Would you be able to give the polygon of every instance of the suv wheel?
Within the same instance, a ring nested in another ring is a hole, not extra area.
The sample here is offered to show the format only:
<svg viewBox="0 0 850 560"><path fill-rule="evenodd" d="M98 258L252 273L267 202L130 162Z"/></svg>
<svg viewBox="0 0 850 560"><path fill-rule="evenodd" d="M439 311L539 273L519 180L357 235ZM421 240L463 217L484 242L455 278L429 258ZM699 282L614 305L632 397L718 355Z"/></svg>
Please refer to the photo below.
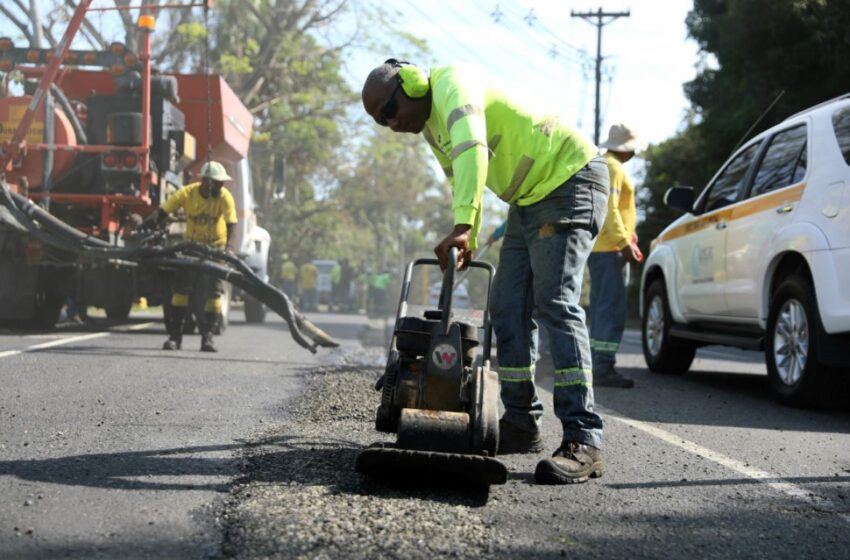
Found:
<svg viewBox="0 0 850 560"><path fill-rule="evenodd" d="M671 337L669 333L672 322L663 279L655 279L645 292L642 325L642 340L643 352L648 368L653 372L669 374L677 374L686 373L690 367L694 359L696 347L692 342Z"/></svg>
<svg viewBox="0 0 850 560"><path fill-rule="evenodd" d="M820 405L825 397L825 385L829 372L819 364L817 358L817 334L819 326L815 294L810 282L798 276L791 276L781 283L773 296L767 321L766 360L770 385L783 403L795 406L810 407Z"/></svg>

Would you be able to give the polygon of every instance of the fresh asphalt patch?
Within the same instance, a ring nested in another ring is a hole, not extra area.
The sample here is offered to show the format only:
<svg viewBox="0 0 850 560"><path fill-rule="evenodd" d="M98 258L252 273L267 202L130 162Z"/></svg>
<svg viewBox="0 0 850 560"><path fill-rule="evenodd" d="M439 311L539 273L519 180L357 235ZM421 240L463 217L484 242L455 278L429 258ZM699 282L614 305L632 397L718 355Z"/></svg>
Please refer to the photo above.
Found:
<svg viewBox="0 0 850 560"><path fill-rule="evenodd" d="M388 486L354 472L355 455L368 444L383 439L373 428L373 415L378 395L371 387L379 374L376 368L338 367L318 371L310 378L305 396L292 408L287 420L264 433L245 450L245 477L231 494L220 517L224 532L223 551L226 557L249 558L397 558L486 557L507 544L475 509L487 501L487 492L426 484L424 488L397 482Z"/></svg>
<svg viewBox="0 0 850 560"><path fill-rule="evenodd" d="M222 532L222 556L229 558L394 558L403 559L472 558L660 558L679 557L724 558L736 557L759 558L841 557L846 554L847 514L850 510L847 476L796 478L780 476L678 436L653 424L612 413L606 424L605 458L610 471L601 479L578 485L551 487L534 485L532 474L539 456L502 456L510 471L508 483L483 492L416 479L407 484L373 479L354 471L356 453L376 441L393 441L393 436L374 431L374 412L380 396L372 387L380 372L381 352L363 366L343 351L332 364L306 374L303 396L285 404L287 412L282 421L266 426L241 451L242 473L216 516ZM541 394L547 407L543 437L550 452L557 447L561 430L551 413L551 394L544 380ZM648 394L601 388L596 395L602 403L628 396L647 400ZM837 499L827 502L816 497L818 490L833 489Z"/></svg>

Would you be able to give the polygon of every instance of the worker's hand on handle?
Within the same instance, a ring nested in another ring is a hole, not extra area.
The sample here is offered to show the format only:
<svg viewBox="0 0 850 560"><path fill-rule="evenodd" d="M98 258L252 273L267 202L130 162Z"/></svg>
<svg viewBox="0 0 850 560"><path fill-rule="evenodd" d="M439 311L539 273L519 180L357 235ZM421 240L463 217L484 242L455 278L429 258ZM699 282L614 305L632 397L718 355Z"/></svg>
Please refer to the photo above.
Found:
<svg viewBox="0 0 850 560"><path fill-rule="evenodd" d="M447 236L435 247L434 251L440 263L440 266L443 271L447 268L450 247L458 247L458 252L457 269L460 270L466 267L473 257L472 252L469 246L469 240L471 225L467 224L458 224L451 233Z"/></svg>

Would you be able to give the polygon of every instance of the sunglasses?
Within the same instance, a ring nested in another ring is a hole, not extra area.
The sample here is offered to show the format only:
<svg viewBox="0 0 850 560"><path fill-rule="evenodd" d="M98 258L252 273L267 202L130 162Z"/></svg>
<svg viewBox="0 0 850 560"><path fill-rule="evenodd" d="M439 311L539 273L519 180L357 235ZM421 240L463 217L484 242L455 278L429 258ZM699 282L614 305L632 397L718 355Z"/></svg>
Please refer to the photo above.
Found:
<svg viewBox="0 0 850 560"><path fill-rule="evenodd" d="M395 88L389 98L383 105L379 112L378 117L375 119L378 124L382 126L388 126L388 120L394 118L398 112L399 108L399 102L398 104L397 94L401 86L401 82L398 81Z"/></svg>

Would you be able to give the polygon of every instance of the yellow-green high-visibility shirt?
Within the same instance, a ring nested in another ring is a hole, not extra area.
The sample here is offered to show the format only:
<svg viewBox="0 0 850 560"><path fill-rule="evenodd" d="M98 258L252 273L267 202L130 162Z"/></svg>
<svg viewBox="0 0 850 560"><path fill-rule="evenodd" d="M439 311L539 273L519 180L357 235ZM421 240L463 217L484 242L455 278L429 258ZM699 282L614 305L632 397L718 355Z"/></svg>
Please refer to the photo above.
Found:
<svg viewBox="0 0 850 560"><path fill-rule="evenodd" d="M597 148L579 132L563 124L554 116L540 115L516 103L503 93L491 87L478 78L453 66L431 68L430 81L432 96L431 112L423 133L452 185L454 223L472 225L470 240L472 248L476 247L481 221L483 189L485 185L504 201L521 206L531 205L543 199L587 164L597 153Z"/></svg>

